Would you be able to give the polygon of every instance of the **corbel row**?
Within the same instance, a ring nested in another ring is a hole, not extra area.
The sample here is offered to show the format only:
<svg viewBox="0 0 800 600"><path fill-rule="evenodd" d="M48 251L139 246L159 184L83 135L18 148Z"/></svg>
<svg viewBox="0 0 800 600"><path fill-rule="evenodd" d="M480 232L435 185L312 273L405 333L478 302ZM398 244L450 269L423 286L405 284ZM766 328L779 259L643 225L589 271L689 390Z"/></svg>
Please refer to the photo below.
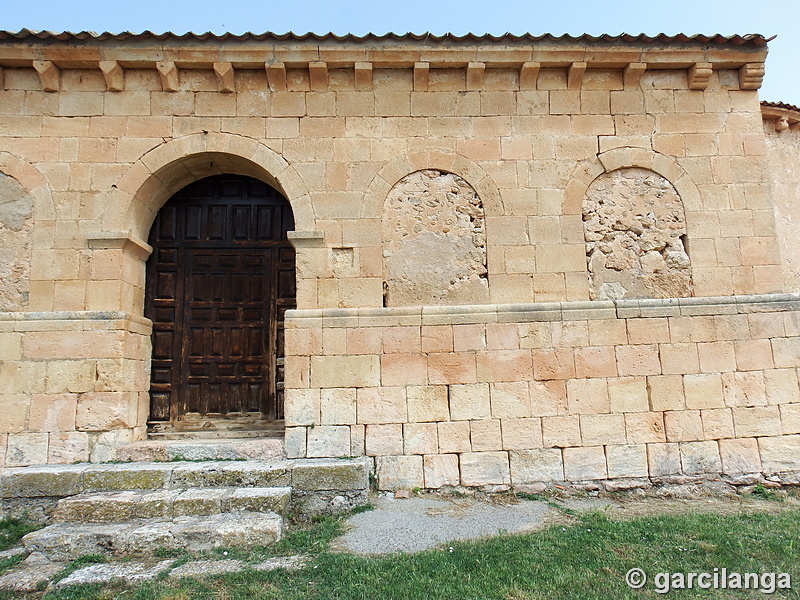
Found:
<svg viewBox="0 0 800 600"><path fill-rule="evenodd" d="M56 93L60 88L60 69L51 61L33 61L33 66L39 76L43 91ZM764 63L747 63L739 68L739 85L742 90L755 90L760 88L764 77ZM688 88L695 90L707 89L713 73L713 64L708 62L697 62L688 67ZM103 74L108 91L116 92L124 90L124 68L116 61L99 61L99 67ZM156 63L163 91L173 92L180 90L180 69L175 62L165 61ZM225 93L235 93L235 68L231 62L213 62L213 68L218 84L218 91ZM323 61L312 61L307 64L311 91L323 91L329 88L329 65ZM287 91L287 73L286 64L282 62L265 63L269 88L273 91ZM486 69L486 62L469 62L466 66L466 90L477 91L483 89ZM539 72L543 66L540 62L528 61L519 66L520 89L536 89ZM371 90L373 86L373 62L354 62L355 90ZM567 88L573 90L580 89L589 65L586 61L571 62L567 68ZM431 62L415 62L413 66L413 87L415 91L428 91L429 85ZM624 87L637 87L648 66L645 62L631 62L623 68ZM3 72L0 66L0 90L3 82Z"/></svg>

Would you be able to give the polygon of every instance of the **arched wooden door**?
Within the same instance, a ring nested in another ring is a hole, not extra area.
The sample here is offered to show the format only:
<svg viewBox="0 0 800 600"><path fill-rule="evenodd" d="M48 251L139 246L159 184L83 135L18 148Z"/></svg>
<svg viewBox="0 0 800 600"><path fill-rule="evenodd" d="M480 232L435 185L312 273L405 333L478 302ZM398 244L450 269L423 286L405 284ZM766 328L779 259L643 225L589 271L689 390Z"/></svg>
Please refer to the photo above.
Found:
<svg viewBox="0 0 800 600"><path fill-rule="evenodd" d="M285 310L295 306L295 254L285 234L294 227L291 206L278 192L266 184L250 177L223 175L204 178L180 190L160 209L147 240L154 250L147 264L145 315L153 321L150 432L199 429L246 430L283 418L283 317Z"/></svg>

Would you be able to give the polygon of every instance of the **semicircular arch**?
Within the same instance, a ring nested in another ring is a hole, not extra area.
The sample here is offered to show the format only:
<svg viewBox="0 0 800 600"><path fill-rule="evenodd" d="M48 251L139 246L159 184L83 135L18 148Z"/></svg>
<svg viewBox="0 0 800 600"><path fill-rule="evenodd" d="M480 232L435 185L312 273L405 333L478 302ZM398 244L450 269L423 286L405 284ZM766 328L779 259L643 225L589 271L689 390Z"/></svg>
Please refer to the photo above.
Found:
<svg viewBox="0 0 800 600"><path fill-rule="evenodd" d="M589 186L599 175L625 168L636 167L650 170L664 177L674 186L680 197L687 212L702 210L701 200L698 188L689 174L674 158L654 151L635 147L625 147L609 150L581 163L572 174L565 191L562 207L562 215L581 214L584 198Z"/></svg>
<svg viewBox="0 0 800 600"><path fill-rule="evenodd" d="M150 228L158 211L172 195L190 183L208 176L219 174L232 174L250 176L265 182L280 192L291 204L297 230L313 230L314 219L307 187L298 173L286 160L273 150L255 139L233 134L217 133L196 133L165 142L145 154L129 168L117 183L109 198L102 220L103 231L126 231L143 240L147 239Z"/></svg>
<svg viewBox="0 0 800 600"><path fill-rule="evenodd" d="M391 189L403 178L412 173L423 170L434 169L460 176L476 191L488 216L501 216L504 211L501 197L498 188L490 176L483 168L461 155L429 152L411 154L396 158L383 166L373 178L365 192L362 218L381 218L385 201Z"/></svg>

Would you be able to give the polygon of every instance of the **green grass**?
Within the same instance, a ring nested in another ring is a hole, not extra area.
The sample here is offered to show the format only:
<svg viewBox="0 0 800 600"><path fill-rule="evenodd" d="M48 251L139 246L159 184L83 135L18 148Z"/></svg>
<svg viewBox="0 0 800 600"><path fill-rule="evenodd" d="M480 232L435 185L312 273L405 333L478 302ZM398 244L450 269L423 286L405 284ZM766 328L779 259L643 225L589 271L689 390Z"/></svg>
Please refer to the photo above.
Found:
<svg viewBox="0 0 800 600"><path fill-rule="evenodd" d="M273 546L246 553L230 550L228 556L258 561L270 555L304 553L313 555L310 564L300 572L275 571L267 573L245 572L201 580L162 581L133 588L115 586L74 588L45 594L43 600L204 600L208 599L245 600L285 599L388 600L601 600L663 598L650 583L642 590L630 590L624 582L628 569L640 566L651 578L658 572L712 572L715 567L742 572L789 572L797 581L795 591L780 591L768 597L800 599L800 510L785 511L774 513L743 513L735 515L694 514L640 518L627 521L610 520L600 512L582 516L569 526L555 526L531 534L496 537L486 540L458 543L412 555L397 555L381 558L365 558L327 551L330 541L341 531L342 519L329 517L295 531ZM765 597L758 591L708 590L672 591L665 596L682 599L697 598L732 599Z"/></svg>
<svg viewBox="0 0 800 600"><path fill-rule="evenodd" d="M26 534L40 528L40 527L24 519L14 518L5 518L0 520L0 551L10 548L19 544L21 538Z"/></svg>

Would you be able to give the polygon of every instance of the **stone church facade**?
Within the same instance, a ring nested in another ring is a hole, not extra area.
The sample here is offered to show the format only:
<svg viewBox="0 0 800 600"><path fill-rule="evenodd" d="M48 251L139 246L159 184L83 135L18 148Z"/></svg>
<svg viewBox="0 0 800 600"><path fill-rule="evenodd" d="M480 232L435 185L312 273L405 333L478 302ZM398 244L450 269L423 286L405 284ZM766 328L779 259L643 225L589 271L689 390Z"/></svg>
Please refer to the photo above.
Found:
<svg viewBox="0 0 800 600"><path fill-rule="evenodd" d="M768 43L762 36L479 37L387 36L179 36L0 33L0 453L6 466L114 460L118 448L163 433L224 432L283 436L287 458L372 456L379 489L522 484L543 481L643 480L686 475L767 476L791 484L800 470L800 255L795 246L800 220L800 109L758 102Z"/></svg>

